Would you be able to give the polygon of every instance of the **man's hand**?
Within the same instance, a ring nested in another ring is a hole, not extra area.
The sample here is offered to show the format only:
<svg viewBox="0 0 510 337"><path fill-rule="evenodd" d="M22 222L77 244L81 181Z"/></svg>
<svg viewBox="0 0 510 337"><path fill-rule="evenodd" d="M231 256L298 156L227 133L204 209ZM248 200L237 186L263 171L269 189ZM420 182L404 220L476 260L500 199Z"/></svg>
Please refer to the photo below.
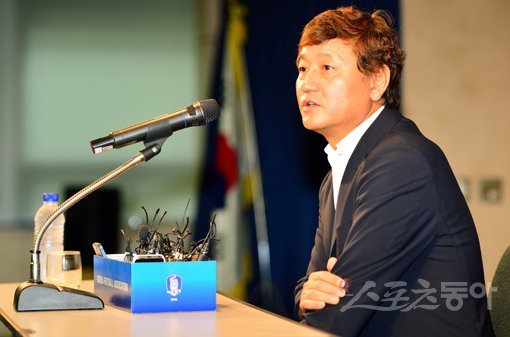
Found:
<svg viewBox="0 0 510 337"><path fill-rule="evenodd" d="M300 310L315 310L324 308L326 304L338 304L341 297L344 297L346 292L344 287L346 283L343 279L335 274L331 273L331 271L337 260L337 258L332 257L328 260L327 267L327 271L318 271L310 274L308 280L304 284L300 299Z"/></svg>

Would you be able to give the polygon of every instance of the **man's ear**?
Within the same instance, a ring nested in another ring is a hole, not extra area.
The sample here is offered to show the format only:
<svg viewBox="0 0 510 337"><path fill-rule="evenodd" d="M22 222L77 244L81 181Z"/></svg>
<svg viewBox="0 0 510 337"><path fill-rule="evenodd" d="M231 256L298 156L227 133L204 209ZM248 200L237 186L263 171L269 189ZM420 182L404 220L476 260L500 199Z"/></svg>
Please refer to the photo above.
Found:
<svg viewBox="0 0 510 337"><path fill-rule="evenodd" d="M376 72L371 75L370 98L375 102L380 100L388 87L390 79L390 68L386 65L382 65Z"/></svg>

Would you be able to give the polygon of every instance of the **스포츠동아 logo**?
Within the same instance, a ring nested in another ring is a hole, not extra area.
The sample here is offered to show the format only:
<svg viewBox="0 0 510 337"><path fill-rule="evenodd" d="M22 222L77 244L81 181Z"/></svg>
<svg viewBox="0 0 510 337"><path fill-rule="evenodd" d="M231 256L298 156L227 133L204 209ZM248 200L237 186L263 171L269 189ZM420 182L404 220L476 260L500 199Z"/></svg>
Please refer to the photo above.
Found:
<svg viewBox="0 0 510 337"><path fill-rule="evenodd" d="M167 293L171 295L171 296L175 296L179 295L182 291L182 277L176 274L171 274L173 275L168 276L166 281L166 285Z"/></svg>

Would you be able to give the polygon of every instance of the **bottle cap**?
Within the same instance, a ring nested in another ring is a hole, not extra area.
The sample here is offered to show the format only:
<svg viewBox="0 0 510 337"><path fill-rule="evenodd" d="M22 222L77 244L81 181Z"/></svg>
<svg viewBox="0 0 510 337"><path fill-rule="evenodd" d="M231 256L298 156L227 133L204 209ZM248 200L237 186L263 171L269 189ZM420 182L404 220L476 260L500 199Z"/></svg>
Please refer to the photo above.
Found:
<svg viewBox="0 0 510 337"><path fill-rule="evenodd" d="M43 201L46 202L58 202L59 198L59 197L58 193L44 193L43 196Z"/></svg>

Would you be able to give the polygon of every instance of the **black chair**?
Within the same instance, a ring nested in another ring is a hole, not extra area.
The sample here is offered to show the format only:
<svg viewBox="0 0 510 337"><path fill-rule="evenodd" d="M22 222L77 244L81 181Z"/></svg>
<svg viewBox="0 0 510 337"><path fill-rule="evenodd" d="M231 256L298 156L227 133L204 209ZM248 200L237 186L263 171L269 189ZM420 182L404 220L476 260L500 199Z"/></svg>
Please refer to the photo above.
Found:
<svg viewBox="0 0 510 337"><path fill-rule="evenodd" d="M510 337L510 245L504 253L499 262L493 280L492 286L495 291L491 291L491 306L492 304L491 316L495 332L497 337Z"/></svg>

